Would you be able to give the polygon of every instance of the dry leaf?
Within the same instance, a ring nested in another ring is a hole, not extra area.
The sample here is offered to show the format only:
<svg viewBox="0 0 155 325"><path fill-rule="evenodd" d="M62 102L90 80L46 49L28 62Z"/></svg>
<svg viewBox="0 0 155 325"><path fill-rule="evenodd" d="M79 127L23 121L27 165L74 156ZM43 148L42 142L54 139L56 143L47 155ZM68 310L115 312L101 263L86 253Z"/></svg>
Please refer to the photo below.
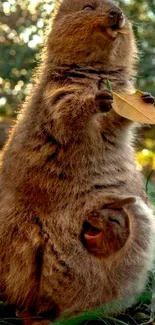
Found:
<svg viewBox="0 0 155 325"><path fill-rule="evenodd" d="M137 91L135 93L131 94L118 94L114 92L113 93L113 100L114 98L113 108L118 114L132 121L138 122L140 123L155 124L155 108L153 104L147 103L141 98L143 92Z"/></svg>

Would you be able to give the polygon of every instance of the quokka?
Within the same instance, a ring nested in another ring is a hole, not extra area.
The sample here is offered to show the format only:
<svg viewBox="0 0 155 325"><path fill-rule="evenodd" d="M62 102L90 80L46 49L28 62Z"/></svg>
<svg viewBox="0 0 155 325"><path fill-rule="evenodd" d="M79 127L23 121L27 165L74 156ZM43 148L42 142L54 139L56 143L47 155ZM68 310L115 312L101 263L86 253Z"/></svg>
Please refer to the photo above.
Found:
<svg viewBox="0 0 155 325"><path fill-rule="evenodd" d="M117 312L132 304L135 298L144 288L148 272L152 268L154 243L154 222L152 210L147 204L141 176L135 165L135 151L133 147L133 134L135 125L126 119L117 115L112 108L112 93L106 88L106 79L110 81L114 90L118 92L131 92L134 88L132 77L134 73L137 51L131 25L120 9L109 0L64 0L60 5L53 21L52 27L47 39L41 65L36 76L32 93L27 99L4 149L0 179L0 219L1 223L0 234L1 241L0 250L0 294L5 303L16 306L21 315L37 316L42 315L46 318L54 319L66 311L73 313L98 307L105 303L108 313ZM143 100L153 102L151 95L144 93ZM117 308L113 307L112 302L117 302ZM31 320L24 324L32 324Z"/></svg>

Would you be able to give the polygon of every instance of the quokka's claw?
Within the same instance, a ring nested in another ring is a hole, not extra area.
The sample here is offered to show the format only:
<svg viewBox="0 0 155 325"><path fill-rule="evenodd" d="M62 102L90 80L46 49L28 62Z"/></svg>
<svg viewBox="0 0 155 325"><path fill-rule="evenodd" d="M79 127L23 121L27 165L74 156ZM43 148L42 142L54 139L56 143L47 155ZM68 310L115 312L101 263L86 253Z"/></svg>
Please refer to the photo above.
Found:
<svg viewBox="0 0 155 325"><path fill-rule="evenodd" d="M155 97L150 94L151 93L144 92L141 97L146 103L148 103L155 104Z"/></svg>

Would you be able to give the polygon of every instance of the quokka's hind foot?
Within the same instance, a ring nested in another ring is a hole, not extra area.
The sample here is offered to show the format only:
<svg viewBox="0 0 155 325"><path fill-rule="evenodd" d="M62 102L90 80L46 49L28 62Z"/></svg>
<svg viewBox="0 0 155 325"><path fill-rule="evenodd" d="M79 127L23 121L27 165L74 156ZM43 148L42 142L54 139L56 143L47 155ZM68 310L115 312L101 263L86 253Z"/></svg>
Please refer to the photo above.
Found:
<svg viewBox="0 0 155 325"><path fill-rule="evenodd" d="M145 92L144 92L141 97L146 103L150 103L155 104L155 97L150 94L151 93Z"/></svg>
<svg viewBox="0 0 155 325"><path fill-rule="evenodd" d="M95 97L95 99L99 106L100 111L103 112L108 112L112 107L113 99L113 95L111 91L109 90L104 90L102 91L98 91Z"/></svg>

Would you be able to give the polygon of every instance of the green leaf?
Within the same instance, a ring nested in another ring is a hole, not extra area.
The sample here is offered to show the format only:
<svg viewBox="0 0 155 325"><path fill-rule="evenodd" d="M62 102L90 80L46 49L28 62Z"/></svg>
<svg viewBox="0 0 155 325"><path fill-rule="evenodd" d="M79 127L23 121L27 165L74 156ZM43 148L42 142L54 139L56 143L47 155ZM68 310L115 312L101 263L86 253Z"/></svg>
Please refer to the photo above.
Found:
<svg viewBox="0 0 155 325"><path fill-rule="evenodd" d="M112 87L111 83L107 78L106 82L107 90L108 88L111 92L112 91Z"/></svg>

